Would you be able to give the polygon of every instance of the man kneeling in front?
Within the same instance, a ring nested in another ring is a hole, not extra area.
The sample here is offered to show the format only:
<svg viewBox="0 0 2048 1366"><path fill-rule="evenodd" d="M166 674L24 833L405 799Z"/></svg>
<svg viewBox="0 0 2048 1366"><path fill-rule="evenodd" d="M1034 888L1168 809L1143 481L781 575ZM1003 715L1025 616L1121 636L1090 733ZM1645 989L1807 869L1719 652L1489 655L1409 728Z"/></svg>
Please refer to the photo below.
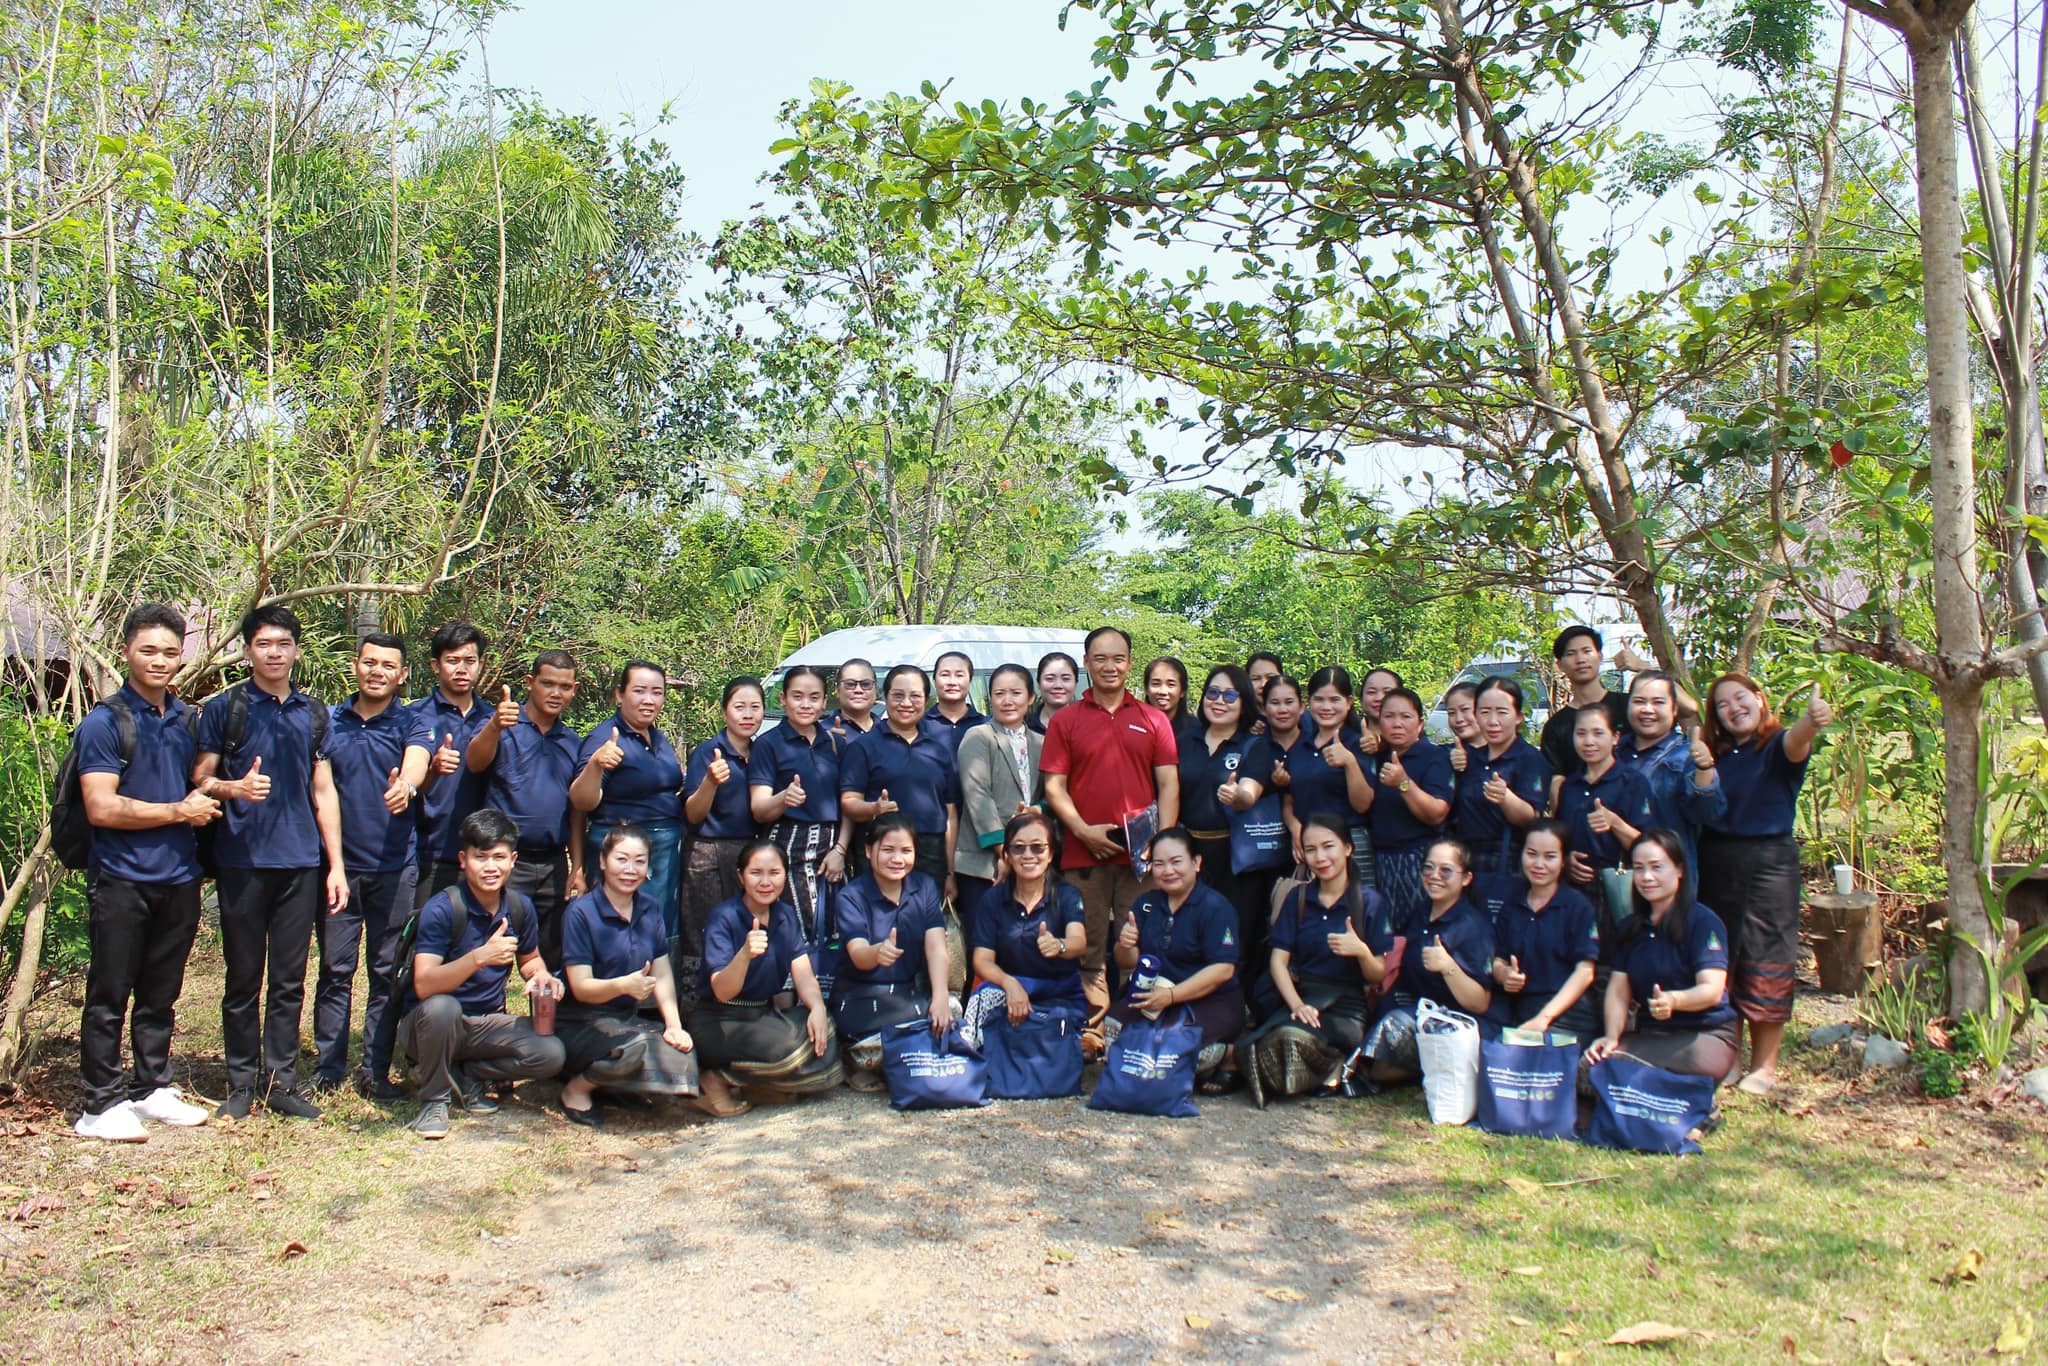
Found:
<svg viewBox="0 0 2048 1366"><path fill-rule="evenodd" d="M560 1040L536 1033L529 1018L505 1013L505 985L515 963L530 997L560 997L561 987L538 952L538 922L530 900L509 887L518 838L518 825L504 812L487 807L468 816L461 827L460 882L430 898L420 911L406 1011L399 1024L398 1043L413 1062L422 1109L412 1127L423 1138L440 1139L448 1133L451 1101L474 1115L498 1109L484 1083L551 1077L560 1073L566 1057Z"/></svg>

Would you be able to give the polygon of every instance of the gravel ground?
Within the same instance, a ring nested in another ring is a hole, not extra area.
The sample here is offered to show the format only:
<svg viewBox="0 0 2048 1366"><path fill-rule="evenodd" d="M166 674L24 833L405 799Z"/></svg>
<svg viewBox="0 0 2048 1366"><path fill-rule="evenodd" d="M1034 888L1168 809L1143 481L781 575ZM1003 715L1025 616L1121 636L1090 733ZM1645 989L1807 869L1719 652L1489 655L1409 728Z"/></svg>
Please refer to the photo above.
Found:
<svg viewBox="0 0 2048 1366"><path fill-rule="evenodd" d="M1374 1189L1402 1176L1373 1161L1333 1106L1295 1103L1258 1113L1239 1096L1205 1100L1200 1120L1170 1121L1090 1112L1082 1101L999 1103L984 1110L907 1115L844 1089L825 1099L762 1107L734 1121L688 1122L671 1112L626 1116L594 1136L520 1103L491 1120L461 1121L446 1146L488 1162L519 1161L538 1141L573 1144L571 1164L500 1236L480 1235L473 1256L441 1260L383 1240L330 1286L306 1285L304 1303L349 1306L266 1332L244 1325L233 1356L330 1362L609 1359L616 1361L783 1362L793 1355L863 1361L1436 1361L1455 1354L1450 1273L1414 1260L1376 1204Z"/></svg>

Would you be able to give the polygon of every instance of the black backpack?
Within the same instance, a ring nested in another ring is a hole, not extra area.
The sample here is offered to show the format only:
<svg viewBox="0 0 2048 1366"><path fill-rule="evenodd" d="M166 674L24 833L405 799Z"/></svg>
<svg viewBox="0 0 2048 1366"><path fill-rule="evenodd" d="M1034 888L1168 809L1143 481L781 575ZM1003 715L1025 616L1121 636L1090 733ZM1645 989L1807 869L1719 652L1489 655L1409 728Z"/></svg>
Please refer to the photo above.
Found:
<svg viewBox="0 0 2048 1366"><path fill-rule="evenodd" d="M395 1026L398 1011L403 1009L413 987L415 951L420 917L417 909L408 918L398 934L394 952L390 998L394 1006L386 1011L385 1018ZM502 911L515 938L523 938L530 927L536 927L534 906L528 894L509 887L505 889ZM449 889L459 909L467 916L469 912L469 898L465 885L458 883Z"/></svg>
<svg viewBox="0 0 2048 1366"><path fill-rule="evenodd" d="M217 776L225 778L236 754L246 738L250 706L249 687L247 682L233 686L226 695L226 711ZM331 714L328 708L316 699L311 699L311 754L317 757L326 745L331 726ZM198 830L200 862L209 875L216 872L213 859L214 837L222 822L217 820Z"/></svg>
<svg viewBox="0 0 2048 1366"><path fill-rule="evenodd" d="M76 731L56 774L50 812L50 851L66 869L82 870L89 866L94 828L88 818L82 794ZM138 748L138 733L133 710L116 694L101 700L96 706L106 708L115 719L118 753L123 771L132 762ZM197 735L198 709L188 707L184 716L188 732Z"/></svg>

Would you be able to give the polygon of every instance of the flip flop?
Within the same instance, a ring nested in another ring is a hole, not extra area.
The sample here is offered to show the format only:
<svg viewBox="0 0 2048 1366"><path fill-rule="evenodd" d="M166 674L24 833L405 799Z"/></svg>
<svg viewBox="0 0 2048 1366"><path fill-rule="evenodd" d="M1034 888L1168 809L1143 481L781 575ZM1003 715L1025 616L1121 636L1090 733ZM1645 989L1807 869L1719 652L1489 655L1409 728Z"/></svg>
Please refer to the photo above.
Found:
<svg viewBox="0 0 2048 1366"><path fill-rule="evenodd" d="M688 1103L694 1108L711 1117L721 1119L737 1117L746 1113L753 1108L750 1102L743 1100L736 1100L722 1107L707 1097L700 1095L688 1098Z"/></svg>
<svg viewBox="0 0 2048 1366"><path fill-rule="evenodd" d="M1743 1078L1737 1085L1736 1089L1744 1094L1759 1097L1768 1096L1774 1089L1776 1082L1775 1078L1752 1072Z"/></svg>

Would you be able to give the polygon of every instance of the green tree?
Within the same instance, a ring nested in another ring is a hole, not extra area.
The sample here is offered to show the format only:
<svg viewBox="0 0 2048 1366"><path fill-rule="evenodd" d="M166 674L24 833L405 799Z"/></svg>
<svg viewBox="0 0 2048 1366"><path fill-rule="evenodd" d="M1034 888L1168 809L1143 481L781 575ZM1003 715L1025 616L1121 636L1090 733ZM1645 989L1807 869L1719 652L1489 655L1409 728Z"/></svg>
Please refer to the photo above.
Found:
<svg viewBox="0 0 2048 1366"><path fill-rule="evenodd" d="M711 253L725 285L708 303L714 316L764 320L735 326L732 346L751 378L749 450L735 464L749 501L778 508L802 529L785 564L758 566L752 587L781 582L813 610L807 629L853 620L944 621L1030 609L1051 573L1089 546L1095 531L1089 471L1107 467L1103 445L1117 408L1113 389L1068 349L1017 323L1000 291L1049 287L1057 263L1053 251L1014 208L962 203L915 221L889 217L872 191L886 150L918 116L916 101L857 101L848 87L819 80L809 101L785 108L786 141L832 150L767 177L781 209L725 228Z"/></svg>

